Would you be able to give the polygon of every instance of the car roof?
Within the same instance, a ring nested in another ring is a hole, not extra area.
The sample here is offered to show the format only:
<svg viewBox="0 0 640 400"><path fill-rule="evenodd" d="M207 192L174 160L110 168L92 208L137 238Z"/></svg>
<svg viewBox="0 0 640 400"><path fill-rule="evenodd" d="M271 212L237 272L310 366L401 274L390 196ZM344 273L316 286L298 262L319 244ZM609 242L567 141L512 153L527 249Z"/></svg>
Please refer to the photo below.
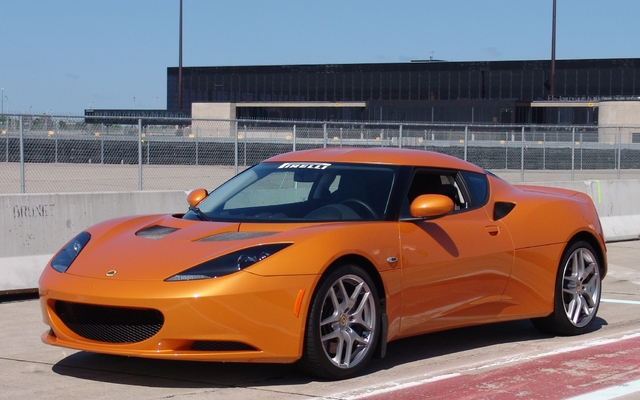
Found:
<svg viewBox="0 0 640 400"><path fill-rule="evenodd" d="M463 170L485 173L480 167L455 157L435 152L423 150L388 148L331 147L285 153L265 160L267 162L329 162L352 163L363 163L397 165L432 167Z"/></svg>

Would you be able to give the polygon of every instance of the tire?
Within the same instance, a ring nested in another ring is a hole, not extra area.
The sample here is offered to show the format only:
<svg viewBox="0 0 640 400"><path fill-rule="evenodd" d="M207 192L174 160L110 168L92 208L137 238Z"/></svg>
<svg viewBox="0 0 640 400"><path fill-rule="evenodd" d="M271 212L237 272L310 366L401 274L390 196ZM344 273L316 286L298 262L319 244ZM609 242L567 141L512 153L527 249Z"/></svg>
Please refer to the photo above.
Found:
<svg viewBox="0 0 640 400"><path fill-rule="evenodd" d="M379 336L381 308L377 290L371 278L361 267L354 265L343 265L332 272L320 283L312 299L307 319L303 354L299 364L306 373L317 377L331 379L345 379L358 373L372 359Z"/></svg>
<svg viewBox="0 0 640 400"><path fill-rule="evenodd" d="M569 246L565 251L560 263L555 284L554 301L554 312L547 317L532 319L534 326L542 332L565 336L569 336L581 334L589 330L595 319L599 306L601 294L601 278L599 261L593 248L590 244L584 241L578 241Z"/></svg>

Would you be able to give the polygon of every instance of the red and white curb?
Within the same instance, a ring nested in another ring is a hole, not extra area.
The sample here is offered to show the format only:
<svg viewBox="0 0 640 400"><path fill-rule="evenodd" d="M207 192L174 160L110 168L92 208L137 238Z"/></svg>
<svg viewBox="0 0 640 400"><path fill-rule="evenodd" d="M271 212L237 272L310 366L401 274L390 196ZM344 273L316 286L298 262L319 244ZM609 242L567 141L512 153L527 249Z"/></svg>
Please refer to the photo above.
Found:
<svg viewBox="0 0 640 400"><path fill-rule="evenodd" d="M332 399L369 399L373 400L412 399L482 399L543 398L585 400L605 400L640 392L640 330L619 333L614 337L587 340L574 345L559 348L549 352L534 354L530 352L497 359L489 363L470 365L461 370L435 376L427 374L393 382L387 382L328 396ZM602 299L603 302L640 305L639 301Z"/></svg>
<svg viewBox="0 0 640 400"><path fill-rule="evenodd" d="M614 339L595 340L537 355L527 355L507 358L483 365L448 374L402 383L389 383L374 387L363 388L346 396L334 395L330 398L383 400L402 399L482 399L543 398L564 399L573 398L583 400L602 399L611 399L622 395L634 393L640 390L640 331Z"/></svg>

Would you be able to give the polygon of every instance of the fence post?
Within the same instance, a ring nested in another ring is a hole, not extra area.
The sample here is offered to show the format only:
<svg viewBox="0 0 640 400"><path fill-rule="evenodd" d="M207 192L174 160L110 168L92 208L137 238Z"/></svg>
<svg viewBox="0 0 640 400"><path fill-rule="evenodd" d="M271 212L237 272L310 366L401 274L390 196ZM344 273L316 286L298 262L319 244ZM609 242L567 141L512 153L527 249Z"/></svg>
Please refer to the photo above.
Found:
<svg viewBox="0 0 640 400"><path fill-rule="evenodd" d="M327 132L327 127L326 123L324 124L323 125L323 137L324 143L323 147L326 148L327 146L327 139L328 141Z"/></svg>
<svg viewBox="0 0 640 400"><path fill-rule="evenodd" d="M543 131L543 161L542 170L546 170L546 131Z"/></svg>
<svg viewBox="0 0 640 400"><path fill-rule="evenodd" d="M101 132L100 130L101 136L100 134L101 142L101 164L104 164L104 139L105 129L105 125L103 122L101 125Z"/></svg>
<svg viewBox="0 0 640 400"><path fill-rule="evenodd" d="M59 120L55 120L54 136L54 152L55 150L54 157L54 162L58 164L58 136L60 132L59 129Z"/></svg>
<svg viewBox="0 0 640 400"><path fill-rule="evenodd" d="M24 151L24 139L23 118L22 114L19 118L19 126L20 140L19 138L20 146L20 159L21 179L21 193L25 194L25 174Z"/></svg>
<svg viewBox="0 0 640 400"><path fill-rule="evenodd" d="M236 120L234 124L234 174L237 175L238 173L239 155L239 151L238 130L238 120Z"/></svg>
<svg viewBox="0 0 640 400"><path fill-rule="evenodd" d="M524 182L524 156L525 144L524 146L525 140L525 128L526 127L522 126L521 131L521 182Z"/></svg>
<svg viewBox="0 0 640 400"><path fill-rule="evenodd" d="M582 172L583 168L583 153L584 145L583 136L583 132L580 132L580 138L579 142L580 150L580 169Z"/></svg>
<svg viewBox="0 0 640 400"><path fill-rule="evenodd" d="M10 120L8 116L6 119L6 155L5 162L9 163L9 145L10 127L10 123L9 125Z"/></svg>
<svg viewBox="0 0 640 400"><path fill-rule="evenodd" d="M467 161L468 153L468 147L467 149L468 141L468 126L465 125L464 140L464 160Z"/></svg>
<svg viewBox="0 0 640 400"><path fill-rule="evenodd" d="M508 141L509 132L505 132L505 170L508 170L508 155L509 139Z"/></svg>
<svg viewBox="0 0 640 400"><path fill-rule="evenodd" d="M196 166L199 165L199 144L198 140L199 136L199 129L195 129L194 135L195 145L195 164Z"/></svg>
<svg viewBox="0 0 640 400"><path fill-rule="evenodd" d="M399 133L398 148L402 148L403 129L403 125L400 125L399 128Z"/></svg>
<svg viewBox="0 0 640 400"><path fill-rule="evenodd" d="M138 191L142 191L143 184L142 179L142 124L142 120L138 118Z"/></svg>
<svg viewBox="0 0 640 400"><path fill-rule="evenodd" d="M293 142L292 151L296 151L296 126L294 123L293 128L293 135L292 140Z"/></svg>
<svg viewBox="0 0 640 400"><path fill-rule="evenodd" d="M617 169L617 177L618 181L620 179L621 171L621 146L622 132L622 128L618 126L618 133L617 137L618 143L618 148Z"/></svg>

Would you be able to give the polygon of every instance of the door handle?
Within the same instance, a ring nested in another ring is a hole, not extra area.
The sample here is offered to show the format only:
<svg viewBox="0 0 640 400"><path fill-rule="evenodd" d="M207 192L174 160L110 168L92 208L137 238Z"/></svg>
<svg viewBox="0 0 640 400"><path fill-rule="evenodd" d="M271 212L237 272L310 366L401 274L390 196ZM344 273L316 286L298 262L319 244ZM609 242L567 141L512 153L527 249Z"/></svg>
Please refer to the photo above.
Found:
<svg viewBox="0 0 640 400"><path fill-rule="evenodd" d="M492 236L496 236L500 233L500 229L498 226L494 225L489 225L485 227L486 231Z"/></svg>

